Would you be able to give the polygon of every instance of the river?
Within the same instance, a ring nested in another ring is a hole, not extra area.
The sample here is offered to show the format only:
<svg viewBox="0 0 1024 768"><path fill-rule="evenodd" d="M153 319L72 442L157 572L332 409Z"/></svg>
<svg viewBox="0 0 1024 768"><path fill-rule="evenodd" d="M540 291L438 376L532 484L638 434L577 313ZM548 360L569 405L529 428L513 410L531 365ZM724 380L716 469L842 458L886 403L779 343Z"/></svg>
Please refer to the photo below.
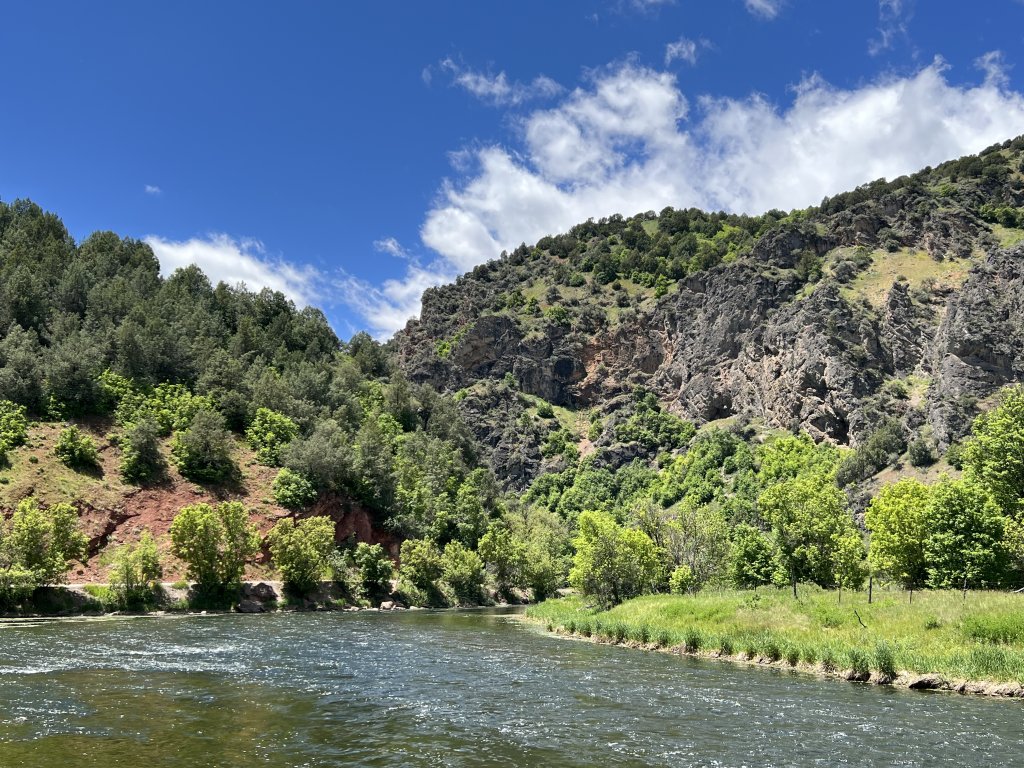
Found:
<svg viewBox="0 0 1024 768"><path fill-rule="evenodd" d="M1019 702L887 689L561 639L499 611L239 615L64 621L0 625L0 768L63 768L129 766L133 768L381 766L890 766L1024 766L1024 706Z"/></svg>

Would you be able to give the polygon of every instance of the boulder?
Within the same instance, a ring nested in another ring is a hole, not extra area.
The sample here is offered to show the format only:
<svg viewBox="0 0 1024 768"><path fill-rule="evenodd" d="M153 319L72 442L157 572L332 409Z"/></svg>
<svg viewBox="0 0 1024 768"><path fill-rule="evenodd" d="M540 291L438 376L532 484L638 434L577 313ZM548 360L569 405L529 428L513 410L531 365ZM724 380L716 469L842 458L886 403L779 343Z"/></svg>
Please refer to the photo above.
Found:
<svg viewBox="0 0 1024 768"><path fill-rule="evenodd" d="M244 597L236 606L236 611L240 613L245 613L249 614L265 612L265 608L262 602Z"/></svg>
<svg viewBox="0 0 1024 768"><path fill-rule="evenodd" d="M385 601L380 604L379 609L382 611L390 611L395 609L396 605L394 601Z"/></svg>
<svg viewBox="0 0 1024 768"><path fill-rule="evenodd" d="M264 582L246 583L242 585L242 594L243 598L264 602L269 601L276 601L278 596L273 586Z"/></svg>

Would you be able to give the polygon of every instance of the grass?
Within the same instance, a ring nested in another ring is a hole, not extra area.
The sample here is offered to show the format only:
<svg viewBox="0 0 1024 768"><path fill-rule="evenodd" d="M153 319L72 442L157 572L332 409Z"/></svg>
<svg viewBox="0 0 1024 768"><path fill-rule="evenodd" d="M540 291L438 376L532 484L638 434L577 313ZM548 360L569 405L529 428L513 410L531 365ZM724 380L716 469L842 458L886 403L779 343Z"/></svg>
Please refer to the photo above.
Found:
<svg viewBox="0 0 1024 768"><path fill-rule="evenodd" d="M1007 248L1024 241L1024 230L1013 228L1008 228L998 224L991 224L991 230L1002 248Z"/></svg>
<svg viewBox="0 0 1024 768"><path fill-rule="evenodd" d="M905 277L911 288L921 287L927 279L934 280L936 285L956 287L963 283L973 263L968 260L949 260L937 261L925 252L907 249L895 252L875 251L871 254L872 262L866 269L858 274L849 285L843 288L842 292L847 299L865 298L876 308L883 305L893 284L899 276Z"/></svg>
<svg viewBox="0 0 1024 768"><path fill-rule="evenodd" d="M546 602L528 609L528 615L556 629L586 624L594 635L617 641L647 637L643 643L683 648L689 652L706 651L779 661L795 666L799 663L815 665L827 672L851 670L861 678L870 670L892 679L900 672L938 674L952 680L1024 683L1024 595L982 591L968 592L966 601L958 591L916 591L911 605L905 592L876 590L873 604L868 604L866 594L844 592L841 605L835 593L804 585L797 601L785 590L703 592L693 596L653 595L637 598L607 611L598 611L574 596Z"/></svg>

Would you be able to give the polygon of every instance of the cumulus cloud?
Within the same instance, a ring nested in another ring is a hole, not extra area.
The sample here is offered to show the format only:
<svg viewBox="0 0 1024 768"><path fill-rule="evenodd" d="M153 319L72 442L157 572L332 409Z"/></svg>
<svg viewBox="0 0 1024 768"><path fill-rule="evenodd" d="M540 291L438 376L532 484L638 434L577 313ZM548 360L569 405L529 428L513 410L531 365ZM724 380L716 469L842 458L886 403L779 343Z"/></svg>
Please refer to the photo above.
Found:
<svg viewBox="0 0 1024 768"><path fill-rule="evenodd" d="M748 11L753 14L762 18L770 20L775 18L779 13L783 4L782 0L745 0L745 5Z"/></svg>
<svg viewBox="0 0 1024 768"><path fill-rule="evenodd" d="M996 88L1004 88L1008 85L1009 79L1006 71L1008 66L1005 62L1002 51L994 50L986 53L976 59L974 63L976 67L985 73L985 83Z"/></svg>
<svg viewBox="0 0 1024 768"><path fill-rule="evenodd" d="M162 194L162 191L160 187L155 185L146 184L144 187L144 192L149 195L157 196Z"/></svg>
<svg viewBox="0 0 1024 768"><path fill-rule="evenodd" d="M696 65L698 46L698 42L681 36L677 41L667 44L665 52L664 63L667 68L673 61L680 60L684 61L692 65Z"/></svg>
<svg viewBox="0 0 1024 768"><path fill-rule="evenodd" d="M509 80L504 71L492 75L465 67L451 58L446 58L438 65L441 70L450 73L453 83L481 100L496 106L515 105L538 98L551 98L562 92L562 86L547 76L539 75L530 83ZM426 74L424 79L430 83L430 75Z"/></svg>
<svg viewBox="0 0 1024 768"><path fill-rule="evenodd" d="M292 264L283 260L268 258L260 241L233 238L224 234L214 234L204 238L194 238L184 241L175 241L152 235L145 238L159 260L162 274L167 275L179 268L195 265L202 269L214 284L221 282L231 285L243 283L250 289L256 291L266 288L282 292L300 306L310 305L320 298L318 287L323 281L323 275L312 266Z"/></svg>
<svg viewBox="0 0 1024 768"><path fill-rule="evenodd" d="M375 289L351 282L350 303L366 316L380 335L396 330L418 311L419 293L524 242L530 243L592 217L689 206L752 213L802 207L880 177L891 178L980 150L995 142L1024 133L1024 96L1006 89L998 56L987 56L977 62L987 77L978 85L953 85L946 78L946 66L940 59L907 77L886 77L853 89L839 89L814 76L797 85L790 102L779 106L756 94L743 99L703 97L690 104L673 75L629 62L594 73L587 84L565 95L556 106L531 111L521 119L517 141L512 146L488 145L462 151L453 177L444 182L420 229L422 242L442 257L428 269L411 263L405 277Z"/></svg>

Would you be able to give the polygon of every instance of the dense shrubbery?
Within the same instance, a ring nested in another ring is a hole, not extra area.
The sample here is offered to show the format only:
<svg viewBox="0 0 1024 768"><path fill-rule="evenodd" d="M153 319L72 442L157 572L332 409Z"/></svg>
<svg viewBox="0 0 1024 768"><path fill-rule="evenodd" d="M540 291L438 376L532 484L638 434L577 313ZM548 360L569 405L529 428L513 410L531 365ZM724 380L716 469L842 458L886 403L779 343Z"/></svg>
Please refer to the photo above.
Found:
<svg viewBox="0 0 1024 768"><path fill-rule="evenodd" d="M38 586L63 583L72 560L82 560L86 555L87 539L78 529L78 513L74 507L63 503L54 505L43 511L35 499L30 497L19 502L10 522L0 519L0 605L9 607L26 600Z"/></svg>
<svg viewBox="0 0 1024 768"><path fill-rule="evenodd" d="M98 462L97 448L94 441L87 435L83 434L77 426L69 426L62 430L59 435L54 450L54 455L66 466L79 469L87 469L97 466Z"/></svg>
<svg viewBox="0 0 1024 768"><path fill-rule="evenodd" d="M110 591L120 608L137 609L150 607L155 601L154 589L163 572L156 544L149 532L145 531L136 545L125 544L116 552L113 567L110 574Z"/></svg>
<svg viewBox="0 0 1024 768"><path fill-rule="evenodd" d="M154 420L146 416L128 426L120 442L122 453L120 471L123 478L129 483L139 483L151 480L159 476L165 468L165 461L160 451L159 428Z"/></svg>
<svg viewBox="0 0 1024 768"><path fill-rule="evenodd" d="M278 504L290 509L297 510L307 507L317 498L317 492L313 485L301 475L287 468L282 468L278 473L272 484L272 491L274 499Z"/></svg>
<svg viewBox="0 0 1024 768"><path fill-rule="evenodd" d="M248 512L240 502L222 502L215 507L204 503L184 507L175 518L170 529L173 554L185 562L189 579L195 581L200 591L209 594L224 593L239 583L248 559L258 551L260 541L255 527L249 521Z"/></svg>
<svg viewBox="0 0 1024 768"><path fill-rule="evenodd" d="M266 408L259 408L252 422L246 432L246 438L251 447L256 451L257 460L269 466L279 465L281 448L298 435L298 428L295 422L286 416Z"/></svg>
<svg viewBox="0 0 1024 768"><path fill-rule="evenodd" d="M195 481L216 483L231 480L237 473L237 468L232 457L232 438L224 426L223 419L218 413L208 410L200 410L193 418L190 425L185 431L175 433L171 448L172 458L179 472L184 476Z"/></svg>
<svg viewBox="0 0 1024 768"><path fill-rule="evenodd" d="M335 524L329 517L312 517L297 522L291 518L285 518L277 522L266 538L275 567L281 572L287 588L300 595L308 594L317 587L328 572L335 552L334 534Z"/></svg>

